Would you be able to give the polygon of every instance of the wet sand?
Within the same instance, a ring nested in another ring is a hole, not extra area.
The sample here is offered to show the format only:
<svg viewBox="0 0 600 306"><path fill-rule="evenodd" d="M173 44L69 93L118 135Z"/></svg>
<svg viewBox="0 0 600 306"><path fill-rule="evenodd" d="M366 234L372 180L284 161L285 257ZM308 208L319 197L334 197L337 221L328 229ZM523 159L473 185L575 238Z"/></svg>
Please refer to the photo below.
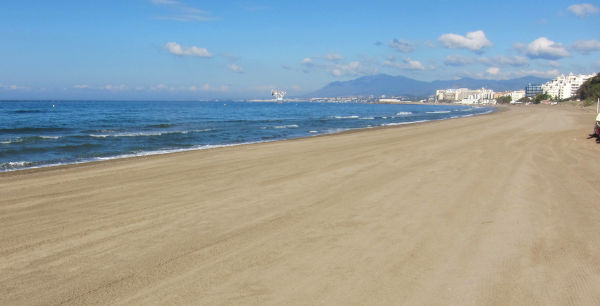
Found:
<svg viewBox="0 0 600 306"><path fill-rule="evenodd" d="M595 110L563 106L522 106L483 116L310 138L0 174L0 305L66 304L208 304L433 305L576 305L600 305L600 144L586 138L592 128Z"/></svg>

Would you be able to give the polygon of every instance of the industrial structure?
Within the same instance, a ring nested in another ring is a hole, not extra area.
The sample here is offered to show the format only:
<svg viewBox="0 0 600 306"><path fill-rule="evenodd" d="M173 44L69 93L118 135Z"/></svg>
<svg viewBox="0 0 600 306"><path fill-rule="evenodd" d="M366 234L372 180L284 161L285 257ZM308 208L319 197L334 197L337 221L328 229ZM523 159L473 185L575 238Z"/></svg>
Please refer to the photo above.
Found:
<svg viewBox="0 0 600 306"><path fill-rule="evenodd" d="M283 99L286 94L286 91L282 90L274 89L271 92L272 96L274 96L277 103L283 103Z"/></svg>

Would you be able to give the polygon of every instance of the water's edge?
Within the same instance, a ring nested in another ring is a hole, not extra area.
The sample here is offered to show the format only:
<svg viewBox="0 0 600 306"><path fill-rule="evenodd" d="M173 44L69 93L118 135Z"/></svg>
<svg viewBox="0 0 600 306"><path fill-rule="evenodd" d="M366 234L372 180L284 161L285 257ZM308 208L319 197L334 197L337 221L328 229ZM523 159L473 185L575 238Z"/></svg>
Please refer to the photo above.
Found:
<svg viewBox="0 0 600 306"><path fill-rule="evenodd" d="M357 132L369 130L374 130L399 127L407 125L411 125L436 122L448 120L459 119L484 115L488 115L499 111L497 107L489 107L490 111L477 114L469 114L462 116L458 116L446 118L397 123L392 123L379 126L352 128L326 133L293 137L282 139L278 139L259 141L255 141L239 143L214 145L201 145L193 147L168 150L159 150L142 152L131 154L125 154L107 157L100 157L83 160L69 162L50 164L44 164L27 167L11 169L6 169L0 170L0 176L4 174L27 172L34 172L41 169L70 167L75 165L79 165L104 162L118 160L161 155L204 150L247 145L276 142L311 138L316 137L323 137L342 134L352 132Z"/></svg>

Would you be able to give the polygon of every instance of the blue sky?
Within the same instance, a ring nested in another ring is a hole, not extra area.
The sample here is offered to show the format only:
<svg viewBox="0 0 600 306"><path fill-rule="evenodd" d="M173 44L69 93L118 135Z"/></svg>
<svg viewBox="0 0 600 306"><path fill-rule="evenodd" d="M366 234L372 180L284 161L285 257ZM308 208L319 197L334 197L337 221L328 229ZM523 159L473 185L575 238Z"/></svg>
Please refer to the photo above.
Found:
<svg viewBox="0 0 600 306"><path fill-rule="evenodd" d="M502 79L533 75L551 78L560 73L592 73L600 71L600 1L410 1L203 1L181 0L77 1L0 1L0 99L166 99L269 98L271 88L286 88L291 96L308 93L334 81L347 80L366 75L381 73L401 75L425 81L466 77Z"/></svg>

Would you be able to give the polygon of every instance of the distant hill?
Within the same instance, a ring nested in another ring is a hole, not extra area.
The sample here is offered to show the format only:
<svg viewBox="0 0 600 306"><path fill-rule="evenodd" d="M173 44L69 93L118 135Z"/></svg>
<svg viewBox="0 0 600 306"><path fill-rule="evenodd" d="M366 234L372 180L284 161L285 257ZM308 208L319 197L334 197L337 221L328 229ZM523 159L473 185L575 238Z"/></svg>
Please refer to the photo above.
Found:
<svg viewBox="0 0 600 306"><path fill-rule="evenodd" d="M550 80L531 76L506 80L489 80L483 79L463 78L456 80L438 80L430 82L420 81L401 76L393 76L385 74L377 74L379 75L366 76L347 81L338 81L330 83L318 90L308 95L311 97L329 97L352 96L384 95L393 96L427 96L435 94L435 89L458 88L469 88L474 89L484 87L496 91L515 90L524 89L528 83L544 83Z"/></svg>

